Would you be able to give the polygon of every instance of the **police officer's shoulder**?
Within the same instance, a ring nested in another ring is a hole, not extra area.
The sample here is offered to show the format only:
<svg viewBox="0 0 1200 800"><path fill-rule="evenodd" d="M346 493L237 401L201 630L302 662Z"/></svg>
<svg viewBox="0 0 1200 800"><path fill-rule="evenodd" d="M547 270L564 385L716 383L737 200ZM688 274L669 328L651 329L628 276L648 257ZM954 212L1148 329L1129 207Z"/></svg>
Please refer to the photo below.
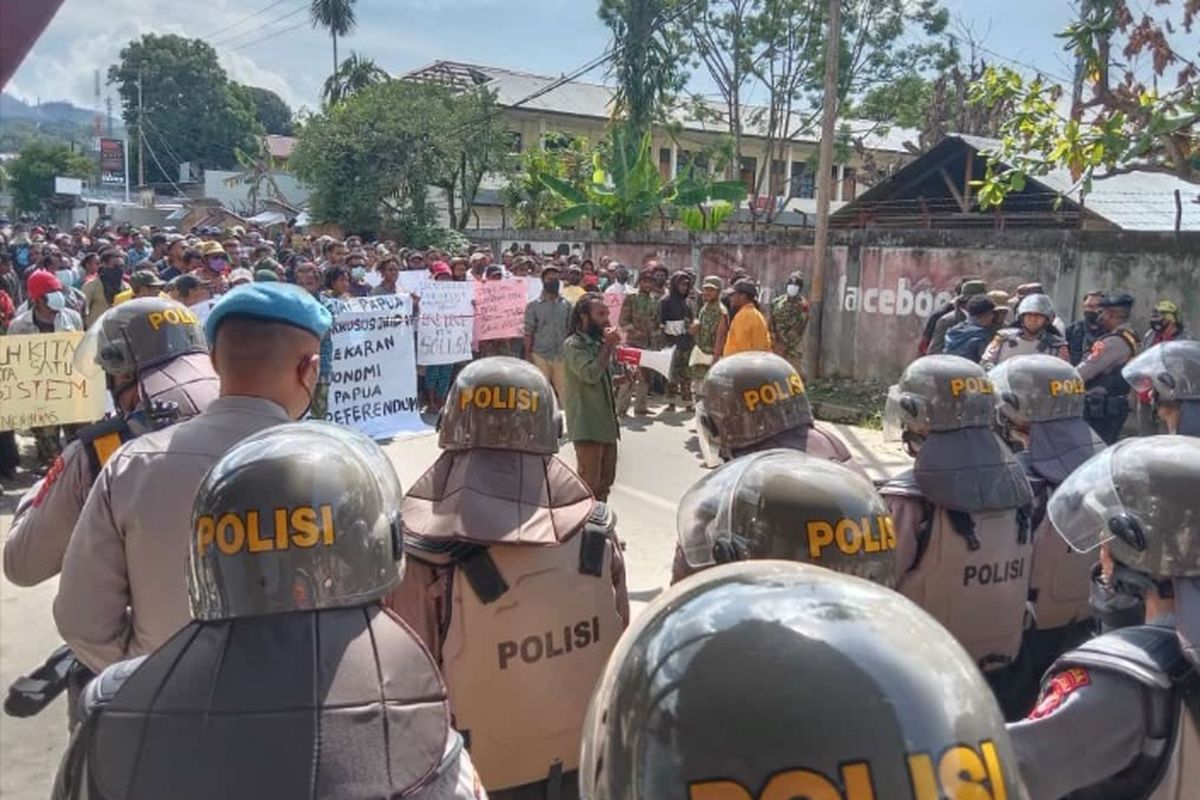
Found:
<svg viewBox="0 0 1200 800"><path fill-rule="evenodd" d="M881 495L900 497L922 498L923 494L917 484L914 469L908 469L878 484L878 490Z"/></svg>

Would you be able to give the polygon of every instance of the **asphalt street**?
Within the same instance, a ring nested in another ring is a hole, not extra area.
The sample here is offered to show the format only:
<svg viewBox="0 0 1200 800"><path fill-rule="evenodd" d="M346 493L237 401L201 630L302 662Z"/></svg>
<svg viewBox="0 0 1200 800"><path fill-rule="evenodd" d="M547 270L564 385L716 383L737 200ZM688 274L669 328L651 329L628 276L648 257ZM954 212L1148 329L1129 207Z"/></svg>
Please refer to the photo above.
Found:
<svg viewBox="0 0 1200 800"><path fill-rule="evenodd" d="M704 474L690 414L664 412L649 418L626 418L620 446L617 475L610 502L618 517L618 529L626 544L626 558L630 591L635 611L658 594L668 583L674 543L676 510L683 493ZM0 797L12 800L41 800L47 796L67 739L65 701L61 698L35 718L19 720L0 715ZM35 666L61 642L52 622L51 608L58 582L53 580L32 589L17 588L0 577L0 690L5 690L14 679ZM847 426L833 426L872 475L877 477L896 472L909 461L895 445L883 443L879 431ZM406 488L438 457L436 435L428 434L392 441L385 448ZM6 487L0 497L0 537L6 537L15 505L29 481ZM573 466L575 458L568 448L564 456Z"/></svg>

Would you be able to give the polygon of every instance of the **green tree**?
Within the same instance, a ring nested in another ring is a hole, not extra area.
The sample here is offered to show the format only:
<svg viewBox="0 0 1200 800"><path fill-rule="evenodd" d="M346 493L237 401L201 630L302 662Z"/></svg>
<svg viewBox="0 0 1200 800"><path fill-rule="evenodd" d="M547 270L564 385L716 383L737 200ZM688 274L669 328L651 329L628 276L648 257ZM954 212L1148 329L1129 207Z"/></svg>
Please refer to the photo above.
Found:
<svg viewBox="0 0 1200 800"><path fill-rule="evenodd" d="M228 169L237 166L236 150L256 150L255 138L262 133L249 95L230 82L218 62L216 51L204 41L172 35L149 34L130 42L121 50L119 63L110 67L107 80L117 85L127 131L131 139L131 174L137 174L137 141L143 136L146 148L145 174L150 181L175 180L179 162L189 162L200 168ZM138 90L140 79L143 110L139 119Z"/></svg>
<svg viewBox="0 0 1200 800"><path fill-rule="evenodd" d="M65 144L45 141L34 141L27 144L20 152L17 158L8 165L8 185L12 192L15 206L19 211L34 212L43 210L45 201L54 196L54 177L67 177L87 179L93 177L96 167L90 159Z"/></svg>
<svg viewBox="0 0 1200 800"><path fill-rule="evenodd" d="M248 86L238 86L247 95L255 111L256 119L266 134L293 135L295 129L293 113L287 103L274 92L260 87Z"/></svg>
<svg viewBox="0 0 1200 800"><path fill-rule="evenodd" d="M593 155L593 179L581 189L567 180L549 175L540 176L545 185L567 203L567 207L552 218L557 225L570 226L587 217L593 226L609 233L646 229L655 216L665 221L672 212L677 216L680 209L689 209L681 217L687 226L694 218L692 212L699 210L702 223L695 229L712 229L718 213L722 220L729 212L709 213L710 200L738 202L745 198L745 186L738 181L718 181L691 171L679 181L664 181L653 159L650 133L635 139L631 124L619 123L611 128L609 145Z"/></svg>
<svg viewBox="0 0 1200 800"><path fill-rule="evenodd" d="M680 12L680 0L601 0L598 12L601 19L612 31L614 43L611 71L617 83L616 111L630 123L632 133L637 139L650 130L652 123L663 120L665 110L672 102L675 94L683 88L687 76L681 68L683 61L680 55L681 42L675 22Z"/></svg>
<svg viewBox="0 0 1200 800"><path fill-rule="evenodd" d="M984 207L1001 204L1007 192L1022 190L1028 176L1044 175L1055 169L1068 169L1086 195L1094 178L1137 170L1170 173L1188 181L1200 183L1200 89L1200 66L1195 55L1184 55L1200 8L1199 0L1163 1L1139 7L1136 17L1125 0L1083 0L1079 21L1058 34L1077 61L1079 92L1068 116L1058 110L1064 88L1040 75L1029 79L1008 68L991 68L972 86L972 100L988 108L1008 103L1012 108L1000 130L1001 145L989 156L988 169L980 185L979 199Z"/></svg>
<svg viewBox="0 0 1200 800"><path fill-rule="evenodd" d="M566 206L562 198L550 190L542 180L542 176L547 175L567 181L582 191L592 178L592 152L586 139L549 132L541 143L528 149L510 165L506 182L500 191L506 206L514 212L513 226L519 229L537 229L550 227L554 216Z"/></svg>
<svg viewBox="0 0 1200 800"><path fill-rule="evenodd" d="M322 91L322 102L328 106L340 102L354 93L370 86L389 80L390 76L371 59L352 53L324 83Z"/></svg>
<svg viewBox="0 0 1200 800"><path fill-rule="evenodd" d="M829 0L698 0L681 19L698 64L703 66L717 87L722 100L719 109L697 97L692 104L692 114L725 124L735 147L730 171L740 171L745 164L742 140L747 130L766 140L767 162L784 160L788 143L803 135L811 136L820 113ZM938 37L948 22L948 13L934 0L856 0L843 3L839 101L861 96L912 71L945 65L952 53ZM770 163L756 164L751 193L762 194ZM788 190L787 185L765 187L771 195ZM768 221L778 208L770 203ZM757 104L746 102L752 96Z"/></svg>
<svg viewBox="0 0 1200 800"><path fill-rule="evenodd" d="M338 51L337 47L339 35L343 37L353 30L357 23L354 7L357 0L311 0L310 15L314 28L321 27L329 31L331 35L333 48L333 61L334 73L338 72L339 66Z"/></svg>
<svg viewBox="0 0 1200 800"><path fill-rule="evenodd" d="M321 222L335 222L349 230L375 234L385 227L406 230L427 230L438 226L440 211L429 190L431 186L446 189L453 222L464 226L469 217L481 174L499 164L507 141L490 133L498 129L491 95L476 92L455 93L443 86L407 81L390 81L365 88L308 120L300 131L298 144L290 161L295 173L313 189L310 201L313 217Z"/></svg>

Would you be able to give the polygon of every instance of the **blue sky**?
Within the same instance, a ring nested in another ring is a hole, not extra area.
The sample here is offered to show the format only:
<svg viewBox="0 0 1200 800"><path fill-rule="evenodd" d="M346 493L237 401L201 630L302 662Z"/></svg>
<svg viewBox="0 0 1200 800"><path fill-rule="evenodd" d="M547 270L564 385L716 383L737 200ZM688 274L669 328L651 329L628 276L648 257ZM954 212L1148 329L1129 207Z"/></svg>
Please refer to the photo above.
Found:
<svg viewBox="0 0 1200 800"><path fill-rule="evenodd" d="M65 99L92 108L94 69L106 70L126 41L147 32L169 32L209 39L217 48L226 69L234 79L274 90L294 107L316 106L320 86L332 67L330 38L306 25L306 0L148 0L67 0L6 88L26 101ZM357 30L339 44L341 56L356 50L394 74L439 59L452 59L557 74L574 69L604 51L609 32L597 17L593 0L359 0ZM1073 3L1063 0L942 0L958 22L971 27L989 51L988 59L1012 59L1054 74L1070 76L1071 68L1054 35L1073 15ZM705 81L698 78L696 89L712 91ZM603 80L602 69L588 77Z"/></svg>

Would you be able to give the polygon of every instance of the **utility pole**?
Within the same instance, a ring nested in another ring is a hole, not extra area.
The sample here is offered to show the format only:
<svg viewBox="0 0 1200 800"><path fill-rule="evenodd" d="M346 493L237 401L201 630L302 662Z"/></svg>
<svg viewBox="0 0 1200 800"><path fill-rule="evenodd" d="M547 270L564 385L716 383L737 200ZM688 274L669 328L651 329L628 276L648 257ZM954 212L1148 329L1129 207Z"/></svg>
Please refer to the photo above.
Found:
<svg viewBox="0 0 1200 800"><path fill-rule="evenodd" d="M143 145L144 141L143 116L142 69L139 67L137 86L138 116L138 172L139 188L145 185L144 166L144 149Z"/></svg>
<svg viewBox="0 0 1200 800"><path fill-rule="evenodd" d="M833 187L834 140L836 129L838 106L838 79L840 51L841 17L840 0L828 0L829 18L825 62L823 109L819 149L817 185L817 207L814 240L814 264L810 292L810 307L809 340L807 349L808 375L811 379L818 377L821 363L822 330L828 243L830 206Z"/></svg>

